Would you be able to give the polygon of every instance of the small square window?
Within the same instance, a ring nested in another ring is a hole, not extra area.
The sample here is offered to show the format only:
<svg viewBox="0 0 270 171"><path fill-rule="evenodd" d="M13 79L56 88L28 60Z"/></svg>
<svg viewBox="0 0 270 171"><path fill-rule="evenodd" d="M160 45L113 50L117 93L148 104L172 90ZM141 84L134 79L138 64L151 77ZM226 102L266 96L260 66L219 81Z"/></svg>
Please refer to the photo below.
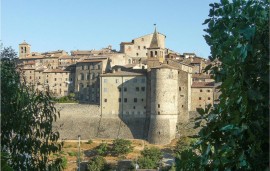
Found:
<svg viewBox="0 0 270 171"><path fill-rule="evenodd" d="M133 109L136 109L135 105L134 107L133 105Z"/></svg>
<svg viewBox="0 0 270 171"><path fill-rule="evenodd" d="M142 103L144 100L145 99L141 99Z"/></svg>
<svg viewBox="0 0 270 171"><path fill-rule="evenodd" d="M145 91L145 87L141 87L141 91Z"/></svg>
<svg viewBox="0 0 270 171"><path fill-rule="evenodd" d="M201 100L201 97L199 97L199 100Z"/></svg>
<svg viewBox="0 0 270 171"><path fill-rule="evenodd" d="M208 100L211 100L210 96L209 98L208 96Z"/></svg>
<svg viewBox="0 0 270 171"><path fill-rule="evenodd" d="M134 98L134 102L137 102L137 98Z"/></svg>
<svg viewBox="0 0 270 171"><path fill-rule="evenodd" d="M200 92L203 92L202 88L201 90L200 88Z"/></svg>
<svg viewBox="0 0 270 171"><path fill-rule="evenodd" d="M136 87L136 91L139 91L139 87Z"/></svg>
<svg viewBox="0 0 270 171"><path fill-rule="evenodd" d="M207 90L207 92L210 92L210 90Z"/></svg>
<svg viewBox="0 0 270 171"><path fill-rule="evenodd" d="M107 99L104 99L104 102L107 102Z"/></svg>

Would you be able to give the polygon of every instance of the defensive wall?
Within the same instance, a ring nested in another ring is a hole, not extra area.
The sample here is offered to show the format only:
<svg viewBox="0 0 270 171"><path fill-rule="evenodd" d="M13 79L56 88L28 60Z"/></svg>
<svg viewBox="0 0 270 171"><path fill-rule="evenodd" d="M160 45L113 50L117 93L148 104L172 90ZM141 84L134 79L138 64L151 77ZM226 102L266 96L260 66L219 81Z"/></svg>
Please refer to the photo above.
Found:
<svg viewBox="0 0 270 171"><path fill-rule="evenodd" d="M145 139L145 130L144 132L146 121L145 116L139 115L120 117L118 115L112 116L102 116L100 110L100 106L96 105L82 104L68 104L62 103L60 104L56 104L56 108L60 113L60 119L59 117L52 127L60 133L60 139L77 139L78 135L81 135L81 139L88 140L86 139L101 138L106 138L113 139L117 138L132 139Z"/></svg>

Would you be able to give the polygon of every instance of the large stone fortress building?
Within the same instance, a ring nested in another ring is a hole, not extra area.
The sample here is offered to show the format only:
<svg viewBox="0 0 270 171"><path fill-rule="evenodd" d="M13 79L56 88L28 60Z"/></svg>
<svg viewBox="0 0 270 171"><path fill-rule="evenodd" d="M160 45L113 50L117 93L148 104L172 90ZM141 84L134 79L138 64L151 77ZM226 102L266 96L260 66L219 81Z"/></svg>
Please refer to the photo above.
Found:
<svg viewBox="0 0 270 171"><path fill-rule="evenodd" d="M54 95L59 97L69 95L71 92L75 94L80 103L95 104L100 106L100 118L120 118L121 120L118 132L123 125L130 128L134 138L143 138L154 144L166 144L176 137L178 123L189 123L189 113L199 108L203 108L209 104L214 104L219 97L215 94L216 90L215 85L209 74L202 73L205 67L209 64L208 60L198 57L192 53L187 53L181 54L165 48L165 35L158 33L156 27L154 33L150 34L134 39L130 42L122 42L120 45L120 51L112 50L111 46L98 50L81 51L81 50L72 51L70 56L67 52L61 50L43 53L31 52L31 47L28 43L24 42L19 45L19 52L20 66L24 74L25 82L40 90L49 91ZM116 138L120 136L110 137L110 133L108 133L109 138ZM98 131L105 129L98 126Z"/></svg>

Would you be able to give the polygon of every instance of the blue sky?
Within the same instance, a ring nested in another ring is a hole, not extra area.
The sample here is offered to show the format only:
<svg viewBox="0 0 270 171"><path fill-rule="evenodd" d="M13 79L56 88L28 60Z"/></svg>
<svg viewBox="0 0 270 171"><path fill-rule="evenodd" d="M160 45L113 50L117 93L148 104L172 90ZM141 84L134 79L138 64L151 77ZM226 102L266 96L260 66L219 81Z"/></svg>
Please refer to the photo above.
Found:
<svg viewBox="0 0 270 171"><path fill-rule="evenodd" d="M218 0L135 0L38 0L2 0L1 5L1 39L4 46L12 46L17 52L19 43L25 41L31 44L31 51L40 52L50 51L59 49L68 51L80 49L83 50L98 49L112 45L113 49L119 50L119 44L123 41L130 41L133 39L153 32L154 28L153 24L156 23L158 31L166 35L166 47L173 50L181 53L188 52L194 52L199 56L207 58L210 54L210 49L202 36L206 33L202 30L208 26L201 25L208 16L210 3Z"/></svg>

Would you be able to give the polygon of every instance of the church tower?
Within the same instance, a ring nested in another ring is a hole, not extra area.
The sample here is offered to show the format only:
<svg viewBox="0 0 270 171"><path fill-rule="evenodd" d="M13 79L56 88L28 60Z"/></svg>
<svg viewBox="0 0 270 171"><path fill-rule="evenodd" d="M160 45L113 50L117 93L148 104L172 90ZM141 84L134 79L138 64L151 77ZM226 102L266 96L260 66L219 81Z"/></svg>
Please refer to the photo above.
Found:
<svg viewBox="0 0 270 171"><path fill-rule="evenodd" d="M19 59L26 58L29 54L30 56L31 50L31 45L27 43L25 41L20 44L19 45Z"/></svg>
<svg viewBox="0 0 270 171"><path fill-rule="evenodd" d="M148 68L154 67L159 65L159 63L163 63L165 60L165 51L163 47L162 49L159 38L159 33L157 31L156 25L155 28L151 42L149 48L146 50L148 51L147 54L148 54L147 58Z"/></svg>

